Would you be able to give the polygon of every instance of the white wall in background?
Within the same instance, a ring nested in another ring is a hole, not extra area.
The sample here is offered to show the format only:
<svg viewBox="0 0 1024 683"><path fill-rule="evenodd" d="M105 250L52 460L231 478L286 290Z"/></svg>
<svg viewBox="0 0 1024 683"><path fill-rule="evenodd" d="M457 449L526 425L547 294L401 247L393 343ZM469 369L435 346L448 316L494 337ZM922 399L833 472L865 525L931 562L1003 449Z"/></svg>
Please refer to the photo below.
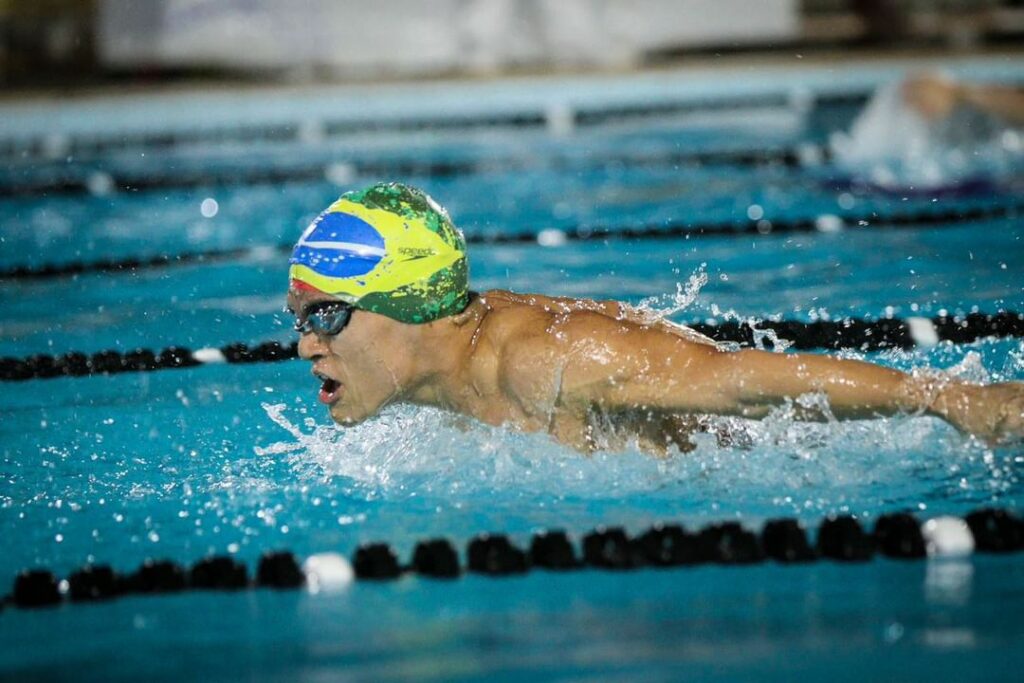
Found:
<svg viewBox="0 0 1024 683"><path fill-rule="evenodd" d="M796 0L99 0L99 48L102 61L109 66L214 67L250 69L299 69L314 67L360 75L376 73L431 74L465 70L480 71L516 66L603 65L630 64L652 49L740 44L795 37L798 27Z"/></svg>

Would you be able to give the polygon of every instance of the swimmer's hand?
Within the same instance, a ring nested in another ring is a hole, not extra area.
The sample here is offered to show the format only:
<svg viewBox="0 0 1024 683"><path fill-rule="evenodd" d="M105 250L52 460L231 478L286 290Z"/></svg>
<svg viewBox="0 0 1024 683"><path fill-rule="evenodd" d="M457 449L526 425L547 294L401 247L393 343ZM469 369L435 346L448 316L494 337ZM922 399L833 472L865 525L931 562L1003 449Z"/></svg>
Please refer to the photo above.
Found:
<svg viewBox="0 0 1024 683"><path fill-rule="evenodd" d="M932 412L942 417L962 431L977 436L992 445L997 445L1024 439L1024 382L1009 382L989 385L951 384L943 388L932 407Z"/></svg>
<svg viewBox="0 0 1024 683"><path fill-rule="evenodd" d="M962 98L962 89L960 85L951 79L934 74L926 74L908 78L902 85L902 94L904 101L926 119L931 120L940 120L948 117L954 108Z"/></svg>

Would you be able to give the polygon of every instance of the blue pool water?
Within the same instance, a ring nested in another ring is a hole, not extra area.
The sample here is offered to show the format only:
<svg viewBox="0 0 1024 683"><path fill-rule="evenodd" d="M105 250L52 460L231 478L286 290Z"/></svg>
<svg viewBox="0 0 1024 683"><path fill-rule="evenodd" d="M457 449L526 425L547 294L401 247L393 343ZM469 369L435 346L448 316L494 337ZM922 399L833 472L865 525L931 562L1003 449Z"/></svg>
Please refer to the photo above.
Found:
<svg viewBox="0 0 1024 683"><path fill-rule="evenodd" d="M0 394L0 582L36 565L64 574L92 560L128 572L149 556L190 562L213 553L232 553L251 566L266 549L351 553L361 541L388 540L405 558L418 539L441 535L461 544L480 531L503 531L522 544L539 528L562 528L577 536L602 523L637 532L660 520L693 526L734 519L756 529L767 518L792 515L813 526L827 513L852 513L867 524L884 512L909 510L921 517L963 513L983 505L1018 507L1024 497L1021 446L991 449L928 417L825 424L797 424L782 411L763 422L742 425L747 446L730 449L702 440L694 452L661 460L633 451L582 457L538 435L515 434L467 423L437 411L398 407L355 429L334 428L315 399L317 385L302 361L8 383ZM452 582L408 577L388 585L359 583L336 596L263 591L128 598L107 604L0 612L0 678L35 679L518 680L526 676L567 680L769 679L1011 680L1024 664L1024 565L1018 557L977 556L970 560L909 563L880 559L864 565L704 567L666 571L545 573L502 579L471 576ZM8 160L6 177L128 168L140 175L357 158L514 160L519 166L446 177L406 175L444 202L468 236L520 234L573 226L745 221L754 214L772 221L875 213L868 227L851 224L836 232L573 242L560 246L474 244L470 254L473 286L624 300L664 311L677 307L677 289L700 294L672 319L871 317L1024 309L1024 234L1019 217L887 228L886 215L1014 204L1021 179L1008 178L985 196L951 197L858 194L833 189L830 165L703 165L602 162L611 153L783 148L820 142L850 122L849 106L708 123L668 118L593 127L559 138L542 131L383 134L371 141L225 144L187 149L113 149L70 161ZM125 274L87 274L71 279L0 282L0 356L291 340L290 320L280 312L287 264L271 248L238 259ZM369 175L344 179L173 187L101 195L61 194L0 198L0 268L223 248L272 246L289 240L342 190L379 179ZM1007 339L867 354L866 358L904 369L931 366L979 380L1024 379L1024 341ZM207 198L217 202L215 216L200 212Z"/></svg>

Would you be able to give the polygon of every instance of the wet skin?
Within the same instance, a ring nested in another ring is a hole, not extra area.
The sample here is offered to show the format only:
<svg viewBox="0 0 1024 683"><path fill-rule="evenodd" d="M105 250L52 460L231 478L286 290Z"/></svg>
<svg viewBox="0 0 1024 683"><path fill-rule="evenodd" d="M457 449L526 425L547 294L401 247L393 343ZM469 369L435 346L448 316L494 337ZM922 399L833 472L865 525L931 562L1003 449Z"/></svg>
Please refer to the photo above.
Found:
<svg viewBox="0 0 1024 683"><path fill-rule="evenodd" d="M426 324L405 324L371 312L355 310L348 325L337 335L305 333L299 338L299 356L313 363L313 372L323 380L320 397L337 423L350 426L368 419L389 403L406 402L443 408L484 422L531 432L544 431L559 441L582 451L621 448L634 439L643 449L662 454L670 445L689 450L689 433L701 427L703 415L730 415L761 418L776 406L809 394L823 395L833 416L840 419L871 418L907 412L940 416L958 428L993 442L1024 436L1024 383L973 385L931 375L914 376L870 363L808 354L783 354L754 350L728 351L687 328L648 318L622 304L491 291L475 297L464 312ZM323 294L293 289L288 292L288 307L302 317L312 306L332 299ZM798 418L824 419L827 413L815 407L797 408Z"/></svg>

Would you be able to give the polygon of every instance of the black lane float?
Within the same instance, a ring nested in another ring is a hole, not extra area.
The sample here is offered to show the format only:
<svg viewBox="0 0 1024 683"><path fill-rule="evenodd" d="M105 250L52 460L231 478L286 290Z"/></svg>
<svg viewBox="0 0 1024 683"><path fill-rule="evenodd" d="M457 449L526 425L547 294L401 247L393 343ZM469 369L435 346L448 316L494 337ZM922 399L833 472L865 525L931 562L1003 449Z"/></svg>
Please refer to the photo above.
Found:
<svg viewBox="0 0 1024 683"><path fill-rule="evenodd" d="M241 168L183 168L144 172L124 169L92 167L79 170L56 166L43 173L21 174L10 170L0 182L0 197L27 197L94 193L97 186L102 186L104 194L121 192L328 181L340 168L346 177L391 177L452 178L488 173L529 171L569 172L602 167L677 167L688 166L704 168L717 166L740 167L799 167L802 158L811 158L818 164L829 158L828 148L808 145L797 148L729 149L650 151L640 150L586 157L582 161L570 154L559 154L542 161L526 158L428 160L408 159L349 159L327 163L322 160L300 165L257 165Z"/></svg>
<svg viewBox="0 0 1024 683"><path fill-rule="evenodd" d="M929 227L934 228L951 227L976 221L1014 218L1024 213L1024 202L1014 202L951 208L931 206L910 210L880 214L876 211L856 214L848 212L804 218L701 222L682 220L611 225L587 224L528 233L471 234L465 238L468 244L538 244L549 247L567 242L619 239L660 239L678 237L760 236L779 234ZM291 252L293 243L184 252L180 254L91 261L79 261L17 266L0 269L0 280L45 280L62 277L73 277L91 273L130 274L146 270L248 258L263 258L270 254L286 254Z"/></svg>
<svg viewBox="0 0 1024 683"><path fill-rule="evenodd" d="M456 547L446 538L425 539L416 544L409 562L403 565L389 543L367 543L357 548L351 561L354 577L361 581L388 582L409 574L440 580L453 580L467 573L493 577L521 575L534 570L561 572L585 569L622 572L645 568L689 567L699 565L752 565L771 561L784 564L806 563L824 560L848 563L864 563L878 556L904 561L947 555L967 556L970 552L1009 553L1024 551L1024 521L1012 511L993 508L974 510L962 520L950 516L922 523L909 512L880 515L869 533L853 515L828 516L819 524L813 545L800 522L791 518L768 520L757 534L734 521L710 524L692 533L676 523L658 524L631 538L622 527L599 527L583 535L577 547L563 529L535 532L527 549L518 547L505 534L481 533L468 541L463 565ZM244 564L229 556L205 557L188 568L170 560L147 560L135 571L121 576L108 565L88 565L60 581L50 570L35 568L17 574L12 593L0 602L0 607L39 608L70 602L90 602L132 595L176 593L191 590L239 591L253 588L296 589L306 585L307 578L294 555L286 550L264 553L252 578ZM942 520L948 530L939 534L931 525Z"/></svg>
<svg viewBox="0 0 1024 683"><path fill-rule="evenodd" d="M691 328L721 342L730 342L755 347L757 337L769 330L795 350L846 349L873 351L896 348L905 349L945 342L964 344L987 338L1024 337L1024 314L1008 311L992 314L976 313L928 318L887 318L878 320L844 319L825 321L697 321L688 324ZM72 352L61 355L39 354L23 358L0 357L0 382L152 371L221 363L242 364L284 361L297 358L297 344L269 341L254 346L238 343L192 350L175 346L160 350L140 349L127 352L111 350L90 354ZM764 340L766 347L774 344L768 339Z"/></svg>

